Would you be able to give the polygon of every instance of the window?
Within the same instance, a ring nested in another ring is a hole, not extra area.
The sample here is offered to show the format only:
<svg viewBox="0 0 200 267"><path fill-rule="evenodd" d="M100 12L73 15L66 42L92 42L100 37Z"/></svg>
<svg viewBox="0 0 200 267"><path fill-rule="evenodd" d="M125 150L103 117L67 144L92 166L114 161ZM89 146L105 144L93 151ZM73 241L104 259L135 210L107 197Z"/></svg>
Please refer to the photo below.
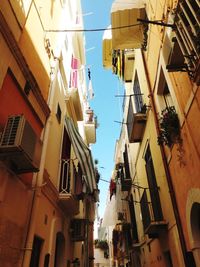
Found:
<svg viewBox="0 0 200 267"><path fill-rule="evenodd" d="M64 131L62 145L61 164L60 179L59 192L64 193L69 193L70 191L70 163L69 158L70 160L71 146L71 142L67 133L66 129L64 127Z"/></svg>
<svg viewBox="0 0 200 267"><path fill-rule="evenodd" d="M129 206L129 209L131 221L132 228L131 226L132 231L133 243L138 243L139 241L138 235L137 224L136 219L135 208L134 203L133 196L131 193L130 197L130 201L128 202Z"/></svg>
<svg viewBox="0 0 200 267"><path fill-rule="evenodd" d="M59 124L61 121L61 111L59 103L57 106L57 111L56 116L58 120Z"/></svg>
<svg viewBox="0 0 200 267"><path fill-rule="evenodd" d="M151 199L153 212L155 222L156 221L161 221L163 220L163 216L161 206L160 200L157 183L154 168L153 161L149 145L148 146L145 154L146 170L147 178L148 182L150 195Z"/></svg>
<svg viewBox="0 0 200 267"><path fill-rule="evenodd" d="M40 258L41 250L43 242L44 241L40 238L36 236L34 238L32 251L31 258L30 267L37 267L39 266L39 262Z"/></svg>
<svg viewBox="0 0 200 267"><path fill-rule="evenodd" d="M167 108L165 107L173 106L175 106L174 105L171 94L164 75L163 69L161 67L160 74L158 85L157 93L159 97L159 102L161 110Z"/></svg>
<svg viewBox="0 0 200 267"><path fill-rule="evenodd" d="M136 113L140 113L142 111L143 105L143 101L141 92L140 87L140 86L137 73L136 72L135 77L133 88L133 92L134 96L133 96L135 107L135 109Z"/></svg>
<svg viewBox="0 0 200 267"><path fill-rule="evenodd" d="M54 267L63 267L63 265L66 266L63 264L63 260L65 252L65 240L64 235L60 232L59 231L56 235L55 246L54 263Z"/></svg>
<svg viewBox="0 0 200 267"><path fill-rule="evenodd" d="M124 164L125 168L125 172L126 176L125 179L131 179L130 171L129 164L128 152L127 145L125 145L125 151L123 152Z"/></svg>
<svg viewBox="0 0 200 267"><path fill-rule="evenodd" d="M27 81L24 87L24 91L27 96L28 96L31 90L31 87L29 82Z"/></svg>
<svg viewBox="0 0 200 267"><path fill-rule="evenodd" d="M173 267L171 256L171 255L170 251L165 251L164 254L165 259L167 266L168 267Z"/></svg>
<svg viewBox="0 0 200 267"><path fill-rule="evenodd" d="M49 253L45 255L44 263L44 267L49 267L50 255Z"/></svg>
<svg viewBox="0 0 200 267"><path fill-rule="evenodd" d="M59 67L61 79L62 84L65 90L68 88L68 85L66 76L66 72L62 61L59 61Z"/></svg>

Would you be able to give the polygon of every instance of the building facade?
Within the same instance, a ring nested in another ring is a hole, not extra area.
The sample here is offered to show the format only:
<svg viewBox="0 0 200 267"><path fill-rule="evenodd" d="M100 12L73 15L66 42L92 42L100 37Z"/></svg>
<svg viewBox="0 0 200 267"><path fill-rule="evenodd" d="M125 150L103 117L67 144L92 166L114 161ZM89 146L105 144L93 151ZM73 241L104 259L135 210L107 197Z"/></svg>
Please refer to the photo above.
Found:
<svg viewBox="0 0 200 267"><path fill-rule="evenodd" d="M85 41L83 33L75 30L83 30L83 21L80 1L1 1L0 6L0 44L2 56L0 62L0 130L1 134L0 145L0 261L0 266L46 266L93 266L93 225L95 213L95 204L98 200L98 187L97 182L98 172L95 168L89 145L96 142L96 134L97 122L93 111L89 105L89 96L87 88L87 72L85 54ZM75 29L72 32L61 31L67 29Z"/></svg>
<svg viewBox="0 0 200 267"><path fill-rule="evenodd" d="M114 256L113 266L199 266L198 232L199 190L198 176L200 165L198 145L199 141L199 133L197 120L199 112L199 35L199 1L156 1L146 1L122 2L114 1L111 8L111 27L103 37L103 66L117 75L124 84L123 118L120 137L116 144L114 176L111 181L116 183L116 201L124 199L122 214L117 218L112 241ZM124 248L122 238L127 245L125 255L121 254ZM121 190L121 195L117 195L117 192ZM118 208L123 204L117 203ZM131 241L126 237L131 236Z"/></svg>

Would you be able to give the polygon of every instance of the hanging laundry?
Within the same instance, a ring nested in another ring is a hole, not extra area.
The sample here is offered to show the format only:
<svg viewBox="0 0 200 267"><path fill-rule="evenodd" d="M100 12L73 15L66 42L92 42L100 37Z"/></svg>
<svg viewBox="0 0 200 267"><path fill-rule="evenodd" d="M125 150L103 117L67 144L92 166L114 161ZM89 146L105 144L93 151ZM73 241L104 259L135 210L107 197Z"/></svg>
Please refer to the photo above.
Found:
<svg viewBox="0 0 200 267"><path fill-rule="evenodd" d="M93 99L94 95L93 86L92 88L91 74L90 68L88 68L88 77L89 81L88 86L88 93L89 99Z"/></svg>
<svg viewBox="0 0 200 267"><path fill-rule="evenodd" d="M89 80L88 88L89 98L89 99L93 99L94 97L94 93L91 80Z"/></svg>
<svg viewBox="0 0 200 267"><path fill-rule="evenodd" d="M111 199L114 193L115 195L116 193L116 182L111 179L109 188L110 190L110 201Z"/></svg>
<svg viewBox="0 0 200 267"><path fill-rule="evenodd" d="M72 56L71 65L71 70L70 83L70 87L77 88L78 84L78 59L77 59Z"/></svg>

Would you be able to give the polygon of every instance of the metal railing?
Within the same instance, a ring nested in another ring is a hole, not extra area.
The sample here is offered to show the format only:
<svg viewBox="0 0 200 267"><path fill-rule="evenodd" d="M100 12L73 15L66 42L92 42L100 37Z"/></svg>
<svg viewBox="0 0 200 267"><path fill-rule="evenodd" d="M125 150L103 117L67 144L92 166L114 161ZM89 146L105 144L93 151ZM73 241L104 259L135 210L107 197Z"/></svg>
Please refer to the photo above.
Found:
<svg viewBox="0 0 200 267"><path fill-rule="evenodd" d="M144 189L144 191L141 198L140 205L141 203L141 208L142 216L143 220L144 230L148 228L151 223L151 222L155 222L162 221L163 219L162 210L161 212L160 206L160 202L158 188L154 188L156 189ZM148 190L152 191L149 193L157 196L156 199L156 201L151 200L151 201L148 200L147 191Z"/></svg>
<svg viewBox="0 0 200 267"><path fill-rule="evenodd" d="M63 159L61 161L60 181L59 190L60 193L64 193L66 194L71 193L71 184L70 173L71 175L70 168L71 164L73 164L72 161Z"/></svg>
<svg viewBox="0 0 200 267"><path fill-rule="evenodd" d="M196 74L196 70L199 63L200 57L200 19L199 10L200 4L199 0L185 0L181 1L178 2L180 2L177 8L175 19L176 33L176 37L182 53L185 59L185 61L187 65L188 72L191 77L194 77Z"/></svg>

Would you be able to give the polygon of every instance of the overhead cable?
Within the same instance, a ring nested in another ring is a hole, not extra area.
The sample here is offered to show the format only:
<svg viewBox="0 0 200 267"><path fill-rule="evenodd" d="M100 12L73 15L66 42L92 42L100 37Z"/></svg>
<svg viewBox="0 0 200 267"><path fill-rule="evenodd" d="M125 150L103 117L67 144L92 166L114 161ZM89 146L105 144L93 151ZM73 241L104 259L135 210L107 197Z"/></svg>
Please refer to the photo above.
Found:
<svg viewBox="0 0 200 267"><path fill-rule="evenodd" d="M116 30L126 28L135 27L143 24L141 23L138 23L134 24L128 25L116 27L104 28L88 29L62 29L64 30L53 29L45 30L45 32L96 32L101 31L112 30Z"/></svg>

